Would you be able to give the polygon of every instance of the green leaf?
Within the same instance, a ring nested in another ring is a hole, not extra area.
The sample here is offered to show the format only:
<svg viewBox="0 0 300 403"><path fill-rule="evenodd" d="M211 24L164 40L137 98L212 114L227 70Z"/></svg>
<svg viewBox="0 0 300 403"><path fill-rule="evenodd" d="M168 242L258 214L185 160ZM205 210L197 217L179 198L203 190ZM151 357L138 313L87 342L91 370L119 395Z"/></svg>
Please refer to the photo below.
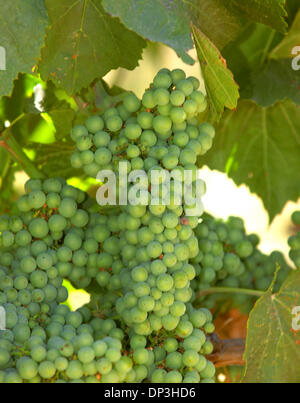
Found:
<svg viewBox="0 0 300 403"><path fill-rule="evenodd" d="M161 42L173 48L181 58L188 62L194 61L185 53L192 48L193 44L190 33L190 22L189 7L184 1L178 0L153 0L150 2L146 0L123 0L119 1L103 0L103 6L110 15L119 17L128 28L133 30L143 37L155 42Z"/></svg>
<svg viewBox="0 0 300 403"><path fill-rule="evenodd" d="M226 62L218 50L209 40L205 35L194 26L193 25L192 30L198 56L202 69L210 107L210 120L214 122L219 121L224 111L224 108L235 109L237 105L239 94L238 86L234 80L232 73L226 66Z"/></svg>
<svg viewBox="0 0 300 403"><path fill-rule="evenodd" d="M296 201L300 194L300 173L299 166L300 144L300 107L288 101L266 108L261 107L250 101L240 101L236 112L227 112L224 116L221 123L212 150L200 161L210 167L227 173L229 177L233 179L237 185L246 184L250 190L260 196L272 220L282 209L287 201Z"/></svg>
<svg viewBox="0 0 300 403"><path fill-rule="evenodd" d="M262 70L257 72L255 70L251 75L251 82L252 88L250 97L260 105L265 106L269 106L274 104L278 101L289 99L295 103L300 105L300 72L293 70L292 68L290 58L276 61L274 60L269 62Z"/></svg>
<svg viewBox="0 0 300 403"><path fill-rule="evenodd" d="M291 58L296 56L292 54L292 49L295 47L300 45L299 41L300 35L300 11L299 11L288 34L284 39L273 51L270 56L275 59L286 59Z"/></svg>
<svg viewBox="0 0 300 403"><path fill-rule="evenodd" d="M226 7L233 12L238 13L242 16L253 22L257 22L271 27L282 33L286 32L287 27L287 23L284 19L288 16L284 6L285 4L285 0L250 0L246 1L234 0L226 0Z"/></svg>
<svg viewBox="0 0 300 403"><path fill-rule="evenodd" d="M235 77L241 88L241 97L245 99L250 99L255 100L260 106L269 106L281 100L290 99L297 103L300 101L300 94L299 90L300 82L300 73L292 68L290 59L292 47L289 49L290 55L285 59L271 60L274 51L280 48L282 43L286 41L285 37L270 28L260 24L256 24L248 28L238 40L225 47L223 53L228 62L228 66L233 72Z"/></svg>
<svg viewBox="0 0 300 403"><path fill-rule="evenodd" d="M131 70L136 67L146 43L142 38L127 29L116 19L111 18L104 10L101 4L101 0L52 0L46 0L47 7L51 25L47 32L46 45L42 50L42 58L39 69L44 80L51 78L59 87L63 87L69 94L73 94L90 85L95 79L103 76L112 69L123 67Z"/></svg>
<svg viewBox="0 0 300 403"><path fill-rule="evenodd" d="M246 361L246 368L243 383L300 383L300 333L293 330L293 308L299 304L300 274L300 270L291 273L283 285L278 294L272 294L272 288L257 303L250 316L248 327L248 332L245 357Z"/></svg>
<svg viewBox="0 0 300 403"><path fill-rule="evenodd" d="M223 2L216 0L154 0L150 2L146 0L103 0L103 5L107 12L119 18L128 27L149 40L163 43L173 48L184 61L188 63L192 60L186 52L193 47L190 35L190 26L191 22L220 49L237 37L249 21L261 22L285 33L287 25L284 19L286 12L283 5L283 0L249 0L245 2L230 0Z"/></svg>
<svg viewBox="0 0 300 403"><path fill-rule="evenodd" d="M47 114L52 121L53 129L55 133L55 137L58 141L69 137L70 135L74 119L75 119L75 112L70 108L66 102L62 102L61 108L54 109L48 112ZM48 119L45 120L48 121Z"/></svg>
<svg viewBox="0 0 300 403"><path fill-rule="evenodd" d="M12 90L13 86L13 82L17 77L20 72L31 73L33 68L37 63L40 55L40 49L44 41L45 31L48 21L47 15L43 0L14 0L14 3L4 0L0 0L0 7L1 11L0 20L0 46L5 49L6 59L6 70L0 70L0 96L9 94Z"/></svg>
<svg viewBox="0 0 300 403"><path fill-rule="evenodd" d="M241 96L245 98L251 98L251 86L250 77L253 71L258 71L265 63L269 56L269 54L272 50L282 39L283 35L262 24L252 24L245 29L238 39L225 47L222 52L224 57L227 61L228 67L233 73L235 79L241 87Z"/></svg>
<svg viewBox="0 0 300 403"><path fill-rule="evenodd" d="M34 162L38 169L42 171L46 176L51 177L60 177L67 178L75 176L79 176L82 172L73 168L71 165L70 160L71 156L74 152L74 143L67 141L58 141L51 144L41 144L33 143L28 146L28 149L33 150L35 154Z"/></svg>

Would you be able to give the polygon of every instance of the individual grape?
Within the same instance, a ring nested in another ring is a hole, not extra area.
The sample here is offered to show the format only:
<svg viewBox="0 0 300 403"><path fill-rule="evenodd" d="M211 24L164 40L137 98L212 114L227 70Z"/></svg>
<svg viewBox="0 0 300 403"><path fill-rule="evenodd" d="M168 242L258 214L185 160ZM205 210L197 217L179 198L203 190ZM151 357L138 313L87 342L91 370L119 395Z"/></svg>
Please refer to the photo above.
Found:
<svg viewBox="0 0 300 403"><path fill-rule="evenodd" d="M159 88L164 88L168 89L172 84L172 79L170 75L166 72L160 71L156 76L154 79L153 83L154 87Z"/></svg>
<svg viewBox="0 0 300 403"><path fill-rule="evenodd" d="M180 107L173 107L170 112L170 117L173 123L175 124L179 124L183 123L186 119L187 117L186 113L184 109Z"/></svg>
<svg viewBox="0 0 300 403"><path fill-rule="evenodd" d="M47 351L45 347L41 345L35 345L31 350L31 358L37 363L39 363L45 360L47 356Z"/></svg>
<svg viewBox="0 0 300 403"><path fill-rule="evenodd" d="M0 246L2 246L4 248L9 248L13 245L15 241L15 237L13 233L9 231L3 231L0 237Z"/></svg>
<svg viewBox="0 0 300 403"><path fill-rule="evenodd" d="M28 202L31 209L37 209L37 210L41 208L45 205L46 201L46 197L45 193L39 190L38 190L31 192L28 196Z"/></svg>
<svg viewBox="0 0 300 403"><path fill-rule="evenodd" d="M123 103L125 108L130 112L132 113L137 112L140 107L141 103L139 99L132 93L129 93L125 98Z"/></svg>
<svg viewBox="0 0 300 403"><path fill-rule="evenodd" d="M23 258L20 263L20 267L23 273L29 274L33 272L37 267L37 265L36 261L33 257L29 256L27 256Z"/></svg>
<svg viewBox="0 0 300 403"><path fill-rule="evenodd" d="M155 131L159 134L164 134L168 133L171 129L172 125L172 122L170 118L168 117L159 115L153 119L153 126Z"/></svg>
<svg viewBox="0 0 300 403"><path fill-rule="evenodd" d="M38 366L36 362L31 359L26 357L23 357L18 360L17 365L18 372L22 379L26 380L30 380L36 376L38 372Z"/></svg>
<svg viewBox="0 0 300 403"><path fill-rule="evenodd" d="M134 140L138 139L141 135L142 134L142 130L141 126L137 124L132 123L126 125L125 132L124 132L126 136L129 140Z"/></svg>
<svg viewBox="0 0 300 403"><path fill-rule="evenodd" d="M180 372L176 371L171 371L167 373L164 380L164 383L181 383L182 381L182 376Z"/></svg>
<svg viewBox="0 0 300 403"><path fill-rule="evenodd" d="M86 127L82 125L78 125L74 127L73 128L71 132L71 138L76 142L78 141L80 137L85 136L88 134L88 131Z"/></svg>
<svg viewBox="0 0 300 403"><path fill-rule="evenodd" d="M49 231L49 229L48 225L46 221L40 218L34 218L29 225L28 229L33 238L41 239L47 236Z"/></svg>
<svg viewBox="0 0 300 403"><path fill-rule="evenodd" d="M81 152L91 149L93 144L91 138L88 136L81 136L77 141L77 149Z"/></svg>
<svg viewBox="0 0 300 403"><path fill-rule="evenodd" d="M95 357L95 353L93 348L91 347L83 347L79 350L78 354L78 358L84 365L93 361Z"/></svg>
<svg viewBox="0 0 300 403"><path fill-rule="evenodd" d="M185 79L186 77L186 75L184 71L180 69L176 69L171 72L171 76L174 84L176 85L179 82Z"/></svg>
<svg viewBox="0 0 300 403"><path fill-rule="evenodd" d="M110 163L112 158L112 154L110 150L104 147L99 147L95 154L95 162L101 166L106 166Z"/></svg>

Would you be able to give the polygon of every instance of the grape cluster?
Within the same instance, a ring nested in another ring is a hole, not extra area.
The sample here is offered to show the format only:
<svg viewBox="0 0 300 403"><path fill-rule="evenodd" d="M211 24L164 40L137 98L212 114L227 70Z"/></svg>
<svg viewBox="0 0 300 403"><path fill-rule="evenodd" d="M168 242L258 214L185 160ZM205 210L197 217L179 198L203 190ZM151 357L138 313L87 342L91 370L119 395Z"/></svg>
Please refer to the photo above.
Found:
<svg viewBox="0 0 300 403"><path fill-rule="evenodd" d="M109 319L92 318L92 314L86 307L73 313L66 305L57 305L52 314L43 324L30 328L26 314L18 310L14 305L6 306L8 315L7 324L9 329L14 321L18 321L17 326L4 332L0 332L0 383L105 383L126 381L127 376L132 382L136 377L132 360L122 354L122 341L124 334L122 330L117 328L116 323Z"/></svg>
<svg viewBox="0 0 300 403"><path fill-rule="evenodd" d="M186 78L185 73L179 70L171 71L164 69L158 73L150 87L143 96L141 101L133 94L126 94L123 101L117 106L106 111L103 116L90 117L84 125L76 126L72 132L72 137L76 144L76 151L72 157L72 165L77 168L83 168L88 175L95 176L101 170L111 169L118 175L119 162L126 161L128 173L134 170L144 170L150 179L152 171L168 171L176 174L180 184L171 183L169 203L163 203L160 191L160 204L120 206L120 213L118 217L119 237L119 250L121 258L117 265L120 270L119 274L115 274L115 285L122 285L122 294L118 297L110 292L110 301L105 303L111 308L115 305L116 312L137 336L149 336L154 332L164 331L176 333L185 321L192 327L191 322L184 317L187 313L187 305L194 295L190 284L196 274L194 268L188 261L198 255L198 243L194 231L203 212L202 204L194 216L187 215L191 206L185 198L180 205L176 204L175 197L184 190L184 170L190 170L193 193L200 188L199 198L205 193L205 184L198 179L197 158L207 152L212 146L215 130L209 123L199 125L197 115L205 110L207 106L206 98L199 90L199 81L195 78ZM97 295L99 305L109 299L105 287L111 284L109 274L105 271L97 274L96 280L104 292ZM144 189L147 201L152 195L147 182ZM166 185L167 178L163 178L160 183L162 188ZM132 185L128 183L128 195Z"/></svg>
<svg viewBox="0 0 300 403"><path fill-rule="evenodd" d="M187 78L184 72L180 70L171 71L164 69L158 73L150 87L145 93L141 101L132 93L126 94L123 101L115 107L110 108L101 116L91 116L84 125L79 125L73 128L71 136L76 143L76 151L72 156L71 161L73 168L83 168L88 175L96 177L99 171L105 169L117 170L119 161L126 161L128 171L145 169L146 171L163 168L170 170L179 167L195 170L195 164L198 156L204 154L211 148L215 130L209 123L199 125L197 115L205 110L208 102L202 92L198 90L200 85L199 81L193 77Z"/></svg>
<svg viewBox="0 0 300 403"><path fill-rule="evenodd" d="M274 278L275 273L279 265L280 269L277 275L277 279L274 289L277 292L290 272L291 269L286 262L283 255L279 252L275 251L270 255L263 254L257 247L259 243L259 239L257 235L253 234L247 235L244 227L244 223L242 219L237 217L229 217L227 222L222 221L205 214L202 221L197 227L195 231L199 241L199 255L190 262L194 265L197 275L193 283L193 287L196 293L212 287L220 287L239 288L262 291L268 290ZM249 302L249 306L253 306L253 299L243 295L235 295L232 299L232 303L238 307ZM209 307L215 306L217 300L222 302L226 299L228 302L228 295L214 295L209 297L205 297L205 305Z"/></svg>
<svg viewBox="0 0 300 403"><path fill-rule="evenodd" d="M214 331L211 313L203 308L196 308L191 304L194 294L192 285L197 273L190 261L199 255L198 240L194 231L203 212L202 204L193 202L185 194L180 205L175 198L185 190L185 170L190 171L189 184L193 197L200 198L205 192L205 184L198 178L197 159L211 148L215 132L210 123L199 124L197 116L207 108L206 97L198 90L199 82L195 77L187 78L181 70L170 71L165 69L158 73L141 101L132 93L125 94L123 101L108 110L101 116L92 116L82 125L74 127L71 135L76 144L76 150L71 159L72 167L83 168L87 175L95 177L100 170L113 170L118 178L120 161L126 163L128 173L135 170L143 170L150 179L153 171L173 173L178 181L171 183L169 202L165 202L163 189L167 187L168 179L164 174L160 179L159 200L157 204L120 205L117 213L104 215L90 211L86 195L59 179L49 179L43 182L30 180L26 185L26 194L17 202L21 213L19 217L2 217L0 221L0 263L8 283L0 294L3 304L16 320L7 331L0 335L6 353L0 366L2 381L73 382L196 382L213 382L216 368L204 357L214 349L208 335ZM71 312L62 304L68 298L62 286L63 279L69 279L75 287L86 289L91 295L91 303L79 312ZM34 304L37 312L28 311L31 301L20 300L21 291L13 283L20 273L25 273L28 291L42 299ZM20 323L26 326L21 347L18 327ZM151 186L146 183L143 189L148 200L151 196ZM133 185L127 182L129 196ZM189 214L193 207L197 214Z"/></svg>

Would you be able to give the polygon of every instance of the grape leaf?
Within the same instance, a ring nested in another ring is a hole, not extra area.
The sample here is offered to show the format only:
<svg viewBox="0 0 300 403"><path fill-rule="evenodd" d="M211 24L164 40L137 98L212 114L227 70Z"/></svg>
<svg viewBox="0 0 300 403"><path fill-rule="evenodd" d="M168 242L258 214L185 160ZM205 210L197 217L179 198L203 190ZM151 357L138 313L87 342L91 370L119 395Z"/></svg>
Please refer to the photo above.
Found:
<svg viewBox="0 0 300 403"><path fill-rule="evenodd" d="M253 71L259 71L265 63L268 58L269 54L272 50L282 39L283 35L262 24L252 24L246 28L236 41L230 43L223 49L222 53L227 62L228 68L233 72L235 80L237 81L240 86L241 97L247 98L251 98L252 93L250 77Z"/></svg>
<svg viewBox="0 0 300 403"><path fill-rule="evenodd" d="M193 25L192 30L198 56L202 69L210 107L210 120L214 122L219 121L224 111L224 108L235 109L237 105L239 94L238 86L234 80L232 73L226 66L226 62L218 50L203 33L194 26Z"/></svg>
<svg viewBox="0 0 300 403"><path fill-rule="evenodd" d="M288 16L284 6L285 4L285 0L250 0L246 1L234 0L226 0L226 7L233 12L238 13L242 16L253 22L258 22L264 24L273 28L283 33L286 32L287 27L287 23L284 18Z"/></svg>
<svg viewBox="0 0 300 403"><path fill-rule="evenodd" d="M221 122L212 150L200 161L210 167L227 173L229 177L233 179L237 185L246 184L252 192L257 193L262 199L271 219L280 212L288 200L296 201L300 194L299 184L300 180L299 160L300 150L300 107L295 105L290 101L286 101L267 108L259 107L253 101L239 101L237 112L227 112Z"/></svg>
<svg viewBox="0 0 300 403"><path fill-rule="evenodd" d="M284 19L286 12L283 5L283 0L249 0L245 2L230 0L223 2L216 0L154 0L150 2L146 0L103 0L103 6L111 15L119 17L126 26L148 39L157 42L162 42L173 48L184 61L190 62L190 58L186 53L192 46L190 35L190 26L191 22L209 38L221 50L226 44L235 39L243 29L247 21L261 22L281 31L285 32L287 24Z"/></svg>
<svg viewBox="0 0 300 403"><path fill-rule="evenodd" d="M107 12L114 16L118 16L128 28L132 29L143 37L155 42L162 42L171 47L186 61L191 63L194 61L185 53L194 46L191 38L189 25L190 21L189 8L185 2L180 0L153 0L150 2L147 0L122 0L115 1L107 0L103 0L103 6Z"/></svg>
<svg viewBox="0 0 300 403"><path fill-rule="evenodd" d="M60 177L67 178L75 176L80 176L82 172L73 168L71 165L70 160L71 156L74 152L74 144L70 141L58 141L51 144L41 144L33 143L28 146L28 148L34 151L36 155L34 161L35 165L45 174L50 177Z"/></svg>
<svg viewBox="0 0 300 403"><path fill-rule="evenodd" d="M300 46L300 11L299 11L288 34L284 39L273 51L270 56L271 58L278 59L286 59L294 57L292 53L292 49L297 46Z"/></svg>
<svg viewBox="0 0 300 403"><path fill-rule="evenodd" d="M278 101L289 99L298 104L300 104L300 72L296 71L292 69L290 59L282 59L284 60L270 61L261 71L255 71L251 73L251 90L250 97L260 105L265 106L269 106L274 104Z"/></svg>
<svg viewBox="0 0 300 403"><path fill-rule="evenodd" d="M69 137L71 132L72 127L75 116L75 112L69 107L67 103L64 102L61 108L54 109L48 112L48 114L52 121L53 125L53 129L55 133L55 137L58 141L63 139Z"/></svg>
<svg viewBox="0 0 300 403"><path fill-rule="evenodd" d="M300 304L299 298L300 280L300 271L298 270L290 274L280 290L277 294L272 294L272 288L258 301L254 309L250 315L248 326L248 332L245 355L246 363L245 374L243 379L243 383L300 383L300 368L299 364L300 360L300 333L293 330L293 308Z"/></svg>
<svg viewBox="0 0 300 403"><path fill-rule="evenodd" d="M146 43L141 37L126 28L116 19L109 16L104 10L99 0L46 0L47 7L51 25L47 33L46 44L42 51L42 57L39 67L40 74L44 80L51 78L59 87L63 87L69 94L73 94L90 85L95 79L103 76L112 69L120 67L131 69L136 67Z"/></svg>
<svg viewBox="0 0 300 403"><path fill-rule="evenodd" d="M260 106L269 106L281 100L290 99L296 103L300 103L300 94L299 90L300 82L300 73L292 68L291 61L287 58L285 59L271 60L272 53L276 47L280 47L282 42L286 40L283 35L280 34L268 27L260 24L256 24L248 28L238 40L225 47L223 51L224 56L228 62L228 67L233 71L234 76L241 88L241 96L242 98L255 100Z"/></svg>
<svg viewBox="0 0 300 403"><path fill-rule="evenodd" d="M0 7L1 11L0 18L0 47L3 48L0 55L0 66L6 70L0 69L0 95L8 95L12 90L14 81L20 72L24 72L31 73L33 68L38 61L40 53L40 49L43 43L46 27L48 24L47 14L43 0L14 0L13 7L11 2L4 0L0 0Z"/></svg>

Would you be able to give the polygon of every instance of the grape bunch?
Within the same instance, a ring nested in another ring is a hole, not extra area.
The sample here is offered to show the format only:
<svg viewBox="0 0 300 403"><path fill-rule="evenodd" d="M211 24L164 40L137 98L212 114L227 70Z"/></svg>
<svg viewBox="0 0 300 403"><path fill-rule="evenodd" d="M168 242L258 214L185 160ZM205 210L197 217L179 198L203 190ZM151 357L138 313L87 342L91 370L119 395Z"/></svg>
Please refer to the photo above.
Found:
<svg viewBox="0 0 300 403"><path fill-rule="evenodd" d="M181 70L170 71L165 69L158 73L141 101L132 93L125 94L123 101L108 110L101 116L91 116L84 125L73 127L72 136L77 145L71 161L74 168L83 168L88 176L96 177L99 170L112 170L115 174L120 185L119 162L126 162L126 171L144 170L146 177L151 179L153 171L162 174L159 178L158 204L120 204L114 213L101 214L90 208L91 202L84 193L68 185L61 179L31 180L26 184L26 193L17 203L20 213L18 217L0 217L0 260L3 283L0 296L1 303L9 314L8 330L0 333L3 357L0 361L0 381L5 382L178 382L214 382L215 367L204 357L214 349L208 335L214 331L211 313L203 308L195 308L192 304L194 293L192 285L197 273L190 261L199 255L198 240L194 231L203 212L201 197L205 192L205 184L198 178L197 159L211 148L215 132L210 123L199 124L197 116L207 108L206 98L199 90L199 80L187 77ZM65 278L76 287L86 289L91 295L91 303L77 312L71 312L64 304L68 294L62 285ZM166 171L177 178L170 186L170 198L166 203L164 190L169 186ZM146 199L151 199L152 184L140 182ZM187 197L184 192L187 180L193 198ZM129 180L126 184L128 197L134 186ZM180 193L184 196L178 205L177 200ZM188 171L192 174L186 179L184 171Z"/></svg>
<svg viewBox="0 0 300 403"><path fill-rule="evenodd" d="M271 285L276 271L279 265L280 269L277 275L277 280L273 290L278 291L280 287L289 274L291 269L286 262L283 255L279 252L275 251L270 255L264 255L257 247L259 243L259 239L257 235L253 234L247 235L245 229L244 224L242 219L237 217L229 217L227 222L214 218L206 213L202 221L197 227L195 231L199 241L199 253L197 257L191 260L197 275L193 283L193 287L196 293L212 287L219 287L238 288L262 291L267 291ZM245 308L253 306L253 298L246 295L234 295L231 300L234 306L240 307L244 304ZM220 302L228 301L228 295L214 295L206 297L201 301L210 308L216 305L217 300Z"/></svg>

